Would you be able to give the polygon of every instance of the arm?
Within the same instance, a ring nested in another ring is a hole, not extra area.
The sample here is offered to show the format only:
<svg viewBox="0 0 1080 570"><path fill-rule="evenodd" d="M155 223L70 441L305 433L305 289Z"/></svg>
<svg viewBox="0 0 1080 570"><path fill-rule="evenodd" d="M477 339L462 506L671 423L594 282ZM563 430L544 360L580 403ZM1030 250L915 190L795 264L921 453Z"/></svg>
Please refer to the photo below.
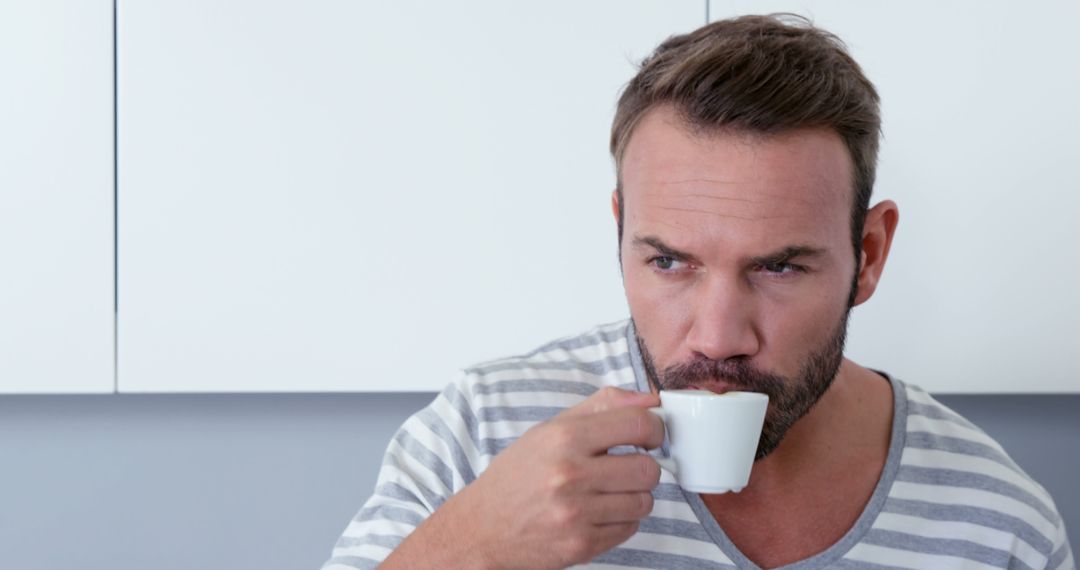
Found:
<svg viewBox="0 0 1080 570"><path fill-rule="evenodd" d="M438 397L422 410L410 417L394 435L386 449L373 494L366 501L358 513L348 524L333 550L331 559L324 564L324 570L372 568L379 564L409 535L435 512L456 492L462 489L476 477L472 475L482 468L483 461L473 442L475 438L459 409L469 407L463 392L466 386L464 378L446 387Z"/></svg>
<svg viewBox="0 0 1080 570"><path fill-rule="evenodd" d="M1053 542L1053 551L1045 567L1049 570L1066 570L1076 568L1076 564L1072 554L1063 519L1058 514L1058 522L1055 535Z"/></svg>
<svg viewBox="0 0 1080 570"><path fill-rule="evenodd" d="M607 456L606 449L619 445L659 446L663 436L663 423L644 408L658 404L656 396L606 388L548 422L536 426L496 457L483 473L427 516L388 556L381 568L496 567L563 567L588 560L626 540L637 530L638 522L652 510L651 490L659 481L659 466L645 455Z"/></svg>

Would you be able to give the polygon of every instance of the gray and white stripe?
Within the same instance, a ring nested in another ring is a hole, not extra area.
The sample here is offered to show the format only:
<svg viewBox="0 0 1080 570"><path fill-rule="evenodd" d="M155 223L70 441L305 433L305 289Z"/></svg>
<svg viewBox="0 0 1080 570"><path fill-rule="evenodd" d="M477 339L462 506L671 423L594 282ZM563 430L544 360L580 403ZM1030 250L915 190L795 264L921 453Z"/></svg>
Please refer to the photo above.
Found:
<svg viewBox="0 0 1080 570"><path fill-rule="evenodd" d="M816 568L950 568L1067 569L1076 568L1063 523L1049 494L1031 479L986 433L918 388L892 379L896 405L892 446L884 476L862 517L843 539L825 552L785 568L805 570ZM524 355L487 362L466 370L458 381L449 385L431 404L408 420L389 444L374 493L348 525L323 570L373 568L437 508L480 475L494 457L532 427L577 404L604 386L647 390L632 325L624 320L554 341ZM756 568L729 540L696 495L685 493L666 471L654 492L654 508L631 539L585 565L594 568Z"/></svg>

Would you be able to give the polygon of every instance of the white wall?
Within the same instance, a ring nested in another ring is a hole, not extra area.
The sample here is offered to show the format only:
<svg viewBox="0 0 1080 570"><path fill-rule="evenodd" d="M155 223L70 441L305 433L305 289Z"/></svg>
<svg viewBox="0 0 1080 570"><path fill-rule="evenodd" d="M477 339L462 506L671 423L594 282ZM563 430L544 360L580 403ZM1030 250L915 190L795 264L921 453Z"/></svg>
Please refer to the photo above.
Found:
<svg viewBox="0 0 1080 570"><path fill-rule="evenodd" d="M634 73L634 63L669 34L691 30L705 22L701 0L510 3L492 0L445 2L278 2L149 0L118 5L119 171L119 388L128 392L203 392L436 390L457 377L461 367L533 348L551 338L626 316L616 261L616 231L608 203L614 180L606 140L619 87Z"/></svg>
<svg viewBox="0 0 1080 570"><path fill-rule="evenodd" d="M1080 191L1072 170L1080 161L1080 75L1073 60L1080 44L1071 27L1080 15L1080 3L1067 0L961 2L791 1L549 3L542 7L479 0L455 3L228 2L157 0L117 4L117 192L111 197L109 5L98 2L77 23L61 3L6 3L4 40L14 82L29 88L5 94L0 256L9 274L0 287L0 392L110 391L112 371L112 246L118 249L118 385L120 392L435 391L467 364L529 350L550 338L627 315L617 272L608 194L614 182L605 140L619 86L633 74L633 64L668 34L688 31L711 17L779 10L803 12L845 39L882 94L885 132L876 195L900 203L901 223L885 278L874 299L856 310L849 339L851 357L937 392L1063 392L1080 390L1067 357L1077 350L1080 276L1069 247L1079 239ZM114 205L118 212L118 242L108 239Z"/></svg>
<svg viewBox="0 0 1080 570"><path fill-rule="evenodd" d="M108 393L114 390L113 143L112 4L104 0L6 0L0 3L0 126L0 393Z"/></svg>

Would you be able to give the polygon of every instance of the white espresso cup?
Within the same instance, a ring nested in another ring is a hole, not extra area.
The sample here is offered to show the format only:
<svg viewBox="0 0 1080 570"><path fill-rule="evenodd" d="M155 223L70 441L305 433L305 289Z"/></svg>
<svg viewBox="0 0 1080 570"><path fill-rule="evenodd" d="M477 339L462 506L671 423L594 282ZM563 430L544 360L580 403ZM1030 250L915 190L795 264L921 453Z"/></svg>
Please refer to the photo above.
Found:
<svg viewBox="0 0 1080 570"><path fill-rule="evenodd" d="M670 457L656 457L662 467L673 474L682 488L692 492L711 493L739 492L747 485L755 457L768 403L768 395L752 392L730 392L718 394L704 390L660 390L661 407L648 409L663 420L667 429Z"/></svg>

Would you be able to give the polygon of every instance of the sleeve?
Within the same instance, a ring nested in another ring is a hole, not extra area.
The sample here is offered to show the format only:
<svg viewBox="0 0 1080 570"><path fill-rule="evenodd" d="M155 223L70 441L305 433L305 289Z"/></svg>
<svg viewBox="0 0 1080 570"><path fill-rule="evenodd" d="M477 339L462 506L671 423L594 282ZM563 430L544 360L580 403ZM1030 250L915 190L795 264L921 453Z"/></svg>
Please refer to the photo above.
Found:
<svg viewBox="0 0 1080 570"><path fill-rule="evenodd" d="M323 570L373 569L417 527L449 498L474 480L484 460L478 451L476 414L468 396L470 375L466 374L462 379L447 386L431 404L409 418L396 433L387 447L374 491L348 525L332 550L331 558L323 565Z"/></svg>
<svg viewBox="0 0 1080 570"><path fill-rule="evenodd" d="M1071 549L1063 520L1059 514L1058 523L1055 530L1055 535L1053 541L1053 551L1045 567L1049 570L1075 570L1076 564Z"/></svg>

